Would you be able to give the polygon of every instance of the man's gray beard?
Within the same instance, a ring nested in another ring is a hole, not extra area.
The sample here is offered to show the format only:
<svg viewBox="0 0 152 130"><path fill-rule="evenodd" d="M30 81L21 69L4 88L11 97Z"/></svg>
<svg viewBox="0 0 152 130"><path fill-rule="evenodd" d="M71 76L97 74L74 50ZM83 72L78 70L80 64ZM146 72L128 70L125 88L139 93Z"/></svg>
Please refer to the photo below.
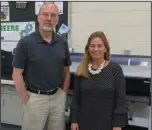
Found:
<svg viewBox="0 0 152 130"><path fill-rule="evenodd" d="M50 32L53 31L53 28L49 27L51 28L47 27L43 27L43 30Z"/></svg>

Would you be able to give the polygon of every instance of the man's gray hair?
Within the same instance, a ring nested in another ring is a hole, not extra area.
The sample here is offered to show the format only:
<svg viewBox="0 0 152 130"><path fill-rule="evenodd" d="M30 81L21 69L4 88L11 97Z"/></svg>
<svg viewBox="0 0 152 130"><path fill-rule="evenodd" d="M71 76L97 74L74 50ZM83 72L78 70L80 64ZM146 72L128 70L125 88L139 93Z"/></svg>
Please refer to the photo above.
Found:
<svg viewBox="0 0 152 130"><path fill-rule="evenodd" d="M44 5L48 4L52 4L55 5L56 9L57 7L58 13L59 11L59 10L57 6L56 6L57 5L53 3L55 2L44 2L42 6L40 7L38 15L39 14L40 14L41 11L44 6Z"/></svg>

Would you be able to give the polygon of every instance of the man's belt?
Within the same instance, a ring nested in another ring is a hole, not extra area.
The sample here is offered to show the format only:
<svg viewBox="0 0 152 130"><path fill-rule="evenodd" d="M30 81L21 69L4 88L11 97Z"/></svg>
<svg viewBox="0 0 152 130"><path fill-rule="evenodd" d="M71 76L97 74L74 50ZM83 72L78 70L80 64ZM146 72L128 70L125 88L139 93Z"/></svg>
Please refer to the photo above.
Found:
<svg viewBox="0 0 152 130"><path fill-rule="evenodd" d="M56 93L58 89L58 87L54 89L48 91L38 90L28 87L27 86L27 90L33 93L40 94L48 95L52 95Z"/></svg>

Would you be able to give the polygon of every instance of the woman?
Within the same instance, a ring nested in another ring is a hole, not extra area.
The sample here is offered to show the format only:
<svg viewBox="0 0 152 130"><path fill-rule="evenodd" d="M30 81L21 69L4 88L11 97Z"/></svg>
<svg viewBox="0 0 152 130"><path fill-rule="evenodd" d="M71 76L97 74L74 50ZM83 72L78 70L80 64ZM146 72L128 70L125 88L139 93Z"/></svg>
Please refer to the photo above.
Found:
<svg viewBox="0 0 152 130"><path fill-rule="evenodd" d="M88 42L85 48L85 51L83 59L80 64L77 70L75 80L75 91L71 107L71 130L119 130L126 125L127 121L126 102L125 98L126 94L125 81L124 75L121 66L116 63L110 61L110 51L109 44L106 37L104 33L99 31L91 34L88 40Z"/></svg>

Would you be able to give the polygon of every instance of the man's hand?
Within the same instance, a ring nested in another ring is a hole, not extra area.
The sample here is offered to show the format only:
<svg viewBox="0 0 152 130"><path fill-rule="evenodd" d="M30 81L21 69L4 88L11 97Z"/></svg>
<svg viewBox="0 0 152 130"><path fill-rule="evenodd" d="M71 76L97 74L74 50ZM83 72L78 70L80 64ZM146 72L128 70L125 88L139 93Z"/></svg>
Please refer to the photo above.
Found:
<svg viewBox="0 0 152 130"><path fill-rule="evenodd" d="M71 130L79 130L78 125L77 123L72 123L71 126Z"/></svg>
<svg viewBox="0 0 152 130"><path fill-rule="evenodd" d="M121 127L113 127L113 130L122 130Z"/></svg>
<svg viewBox="0 0 152 130"><path fill-rule="evenodd" d="M28 102L30 97L28 96L26 97L23 99L22 99L25 106Z"/></svg>

